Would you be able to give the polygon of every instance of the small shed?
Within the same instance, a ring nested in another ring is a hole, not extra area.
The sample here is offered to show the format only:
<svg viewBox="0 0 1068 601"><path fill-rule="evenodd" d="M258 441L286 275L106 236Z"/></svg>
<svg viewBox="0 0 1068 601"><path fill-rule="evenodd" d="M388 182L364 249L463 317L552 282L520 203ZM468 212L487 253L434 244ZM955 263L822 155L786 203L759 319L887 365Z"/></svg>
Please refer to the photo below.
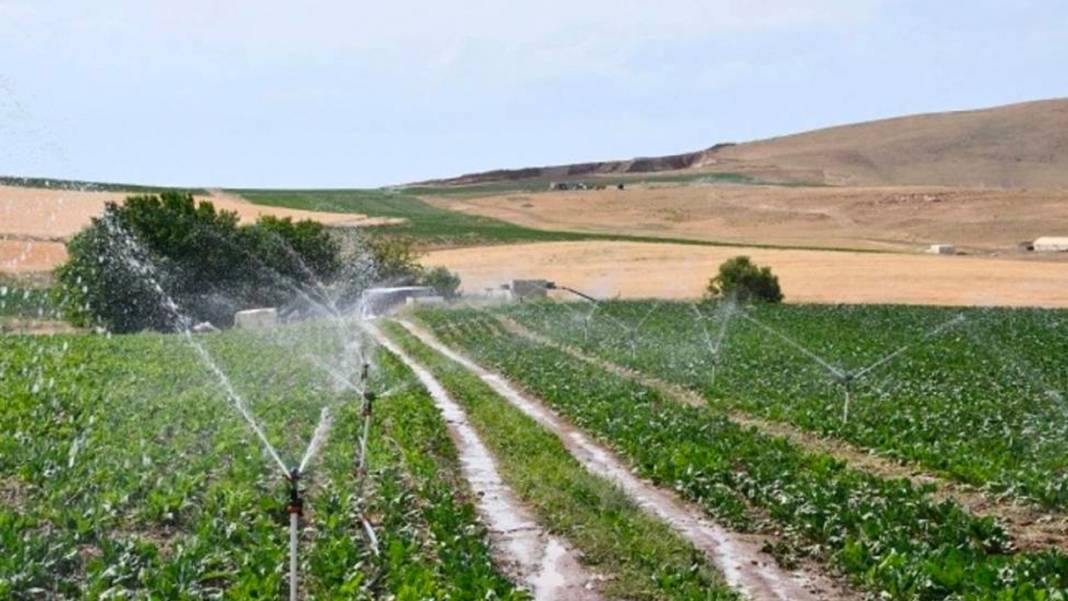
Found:
<svg viewBox="0 0 1068 601"><path fill-rule="evenodd" d="M931 244L927 250L927 252L931 254L942 255L951 255L955 254L955 247L951 244Z"/></svg>
<svg viewBox="0 0 1068 601"><path fill-rule="evenodd" d="M1033 244L1033 250L1037 252L1068 252L1068 236L1044 236L1036 239Z"/></svg>
<svg viewBox="0 0 1068 601"><path fill-rule="evenodd" d="M260 329L273 327L278 324L278 317L276 308L258 308L235 312L234 318L234 325L236 328L249 329Z"/></svg>

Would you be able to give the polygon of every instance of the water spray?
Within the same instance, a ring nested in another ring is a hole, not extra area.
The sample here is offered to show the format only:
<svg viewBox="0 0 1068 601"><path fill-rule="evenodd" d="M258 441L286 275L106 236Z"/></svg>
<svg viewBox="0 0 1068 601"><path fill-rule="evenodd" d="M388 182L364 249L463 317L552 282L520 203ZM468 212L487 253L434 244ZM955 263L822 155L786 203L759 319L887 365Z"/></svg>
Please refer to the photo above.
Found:
<svg viewBox="0 0 1068 601"><path fill-rule="evenodd" d="M844 397L842 422L848 423L854 388L855 383L877 369L891 362L907 350L938 335L956 325L966 320L963 314L959 314L928 331L917 341L903 345L865 367L855 371L849 371L833 365L788 336L766 324L745 312L740 312L741 316L782 340L816 362L827 371L833 381L842 386Z"/></svg>
<svg viewBox="0 0 1068 601"><path fill-rule="evenodd" d="M593 316L603 308L604 303L596 298L573 288L566 286L559 286L553 282L549 282L544 285L545 290L562 290L575 295L589 303L593 306L591 310L584 318L584 342L588 343L589 339L589 329ZM634 334L634 330L625 323L608 314L601 311L608 319L627 332L628 336Z"/></svg>

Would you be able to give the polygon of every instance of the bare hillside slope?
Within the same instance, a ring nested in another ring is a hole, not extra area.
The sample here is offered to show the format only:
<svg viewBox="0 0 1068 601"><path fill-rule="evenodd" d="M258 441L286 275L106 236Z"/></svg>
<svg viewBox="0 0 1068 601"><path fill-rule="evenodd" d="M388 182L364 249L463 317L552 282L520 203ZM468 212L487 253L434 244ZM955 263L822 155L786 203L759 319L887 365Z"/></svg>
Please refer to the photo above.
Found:
<svg viewBox="0 0 1068 601"><path fill-rule="evenodd" d="M1053 99L975 110L922 114L827 128L797 134L737 144L719 144L699 151L668 156L489 171L432 182L437 184L464 185L491 182L669 172L680 173L727 172L749 175L763 181L823 184L876 185L923 185L1020 188L1068 188L1068 99Z"/></svg>

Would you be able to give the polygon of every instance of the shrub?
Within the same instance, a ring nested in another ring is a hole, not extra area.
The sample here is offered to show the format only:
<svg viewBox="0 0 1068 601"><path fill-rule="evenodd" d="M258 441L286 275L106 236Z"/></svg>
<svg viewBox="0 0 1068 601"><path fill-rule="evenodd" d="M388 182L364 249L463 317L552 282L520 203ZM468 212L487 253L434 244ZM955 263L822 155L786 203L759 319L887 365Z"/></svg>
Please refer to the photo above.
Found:
<svg viewBox="0 0 1068 601"><path fill-rule="evenodd" d="M387 236L370 238L367 245L375 266L377 280L388 285L414 285L418 282L423 270L418 261L419 255L410 239L398 237Z"/></svg>
<svg viewBox="0 0 1068 601"><path fill-rule="evenodd" d="M264 217L253 225L239 226L235 212L217 211L210 202L197 203L189 193L165 192L159 195L132 196L121 205L109 202L103 214L68 243L69 260L57 270L57 299L61 299L66 316L78 326L102 326L117 333L146 329L169 330L181 325L177 313L167 307L161 292L172 298L187 319L229 325L236 310L260 306L281 306L308 295L300 292L333 284L344 268L339 245L321 223Z"/></svg>
<svg viewBox="0 0 1068 601"><path fill-rule="evenodd" d="M439 266L425 271L420 279L422 285L432 287L438 295L448 299L456 298L461 281L460 277L443 266Z"/></svg>
<svg viewBox="0 0 1068 601"><path fill-rule="evenodd" d="M707 298L729 298L742 302L753 300L775 303L782 302L783 296L777 276L773 275L769 267L759 267L746 256L739 256L729 259L720 265L718 274L710 280L706 290Z"/></svg>

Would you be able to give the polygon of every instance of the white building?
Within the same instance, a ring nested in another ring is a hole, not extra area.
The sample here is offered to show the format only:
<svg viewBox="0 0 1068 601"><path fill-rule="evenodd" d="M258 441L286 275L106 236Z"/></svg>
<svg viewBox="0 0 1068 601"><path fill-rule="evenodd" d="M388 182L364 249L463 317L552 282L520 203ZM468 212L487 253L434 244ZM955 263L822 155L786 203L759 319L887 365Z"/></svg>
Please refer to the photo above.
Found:
<svg viewBox="0 0 1068 601"><path fill-rule="evenodd" d="M931 254L946 255L951 255L955 254L955 247L951 244L933 244L928 248L927 252Z"/></svg>
<svg viewBox="0 0 1068 601"><path fill-rule="evenodd" d="M1068 252L1068 236L1045 236L1036 239L1033 244L1033 250L1037 252Z"/></svg>

